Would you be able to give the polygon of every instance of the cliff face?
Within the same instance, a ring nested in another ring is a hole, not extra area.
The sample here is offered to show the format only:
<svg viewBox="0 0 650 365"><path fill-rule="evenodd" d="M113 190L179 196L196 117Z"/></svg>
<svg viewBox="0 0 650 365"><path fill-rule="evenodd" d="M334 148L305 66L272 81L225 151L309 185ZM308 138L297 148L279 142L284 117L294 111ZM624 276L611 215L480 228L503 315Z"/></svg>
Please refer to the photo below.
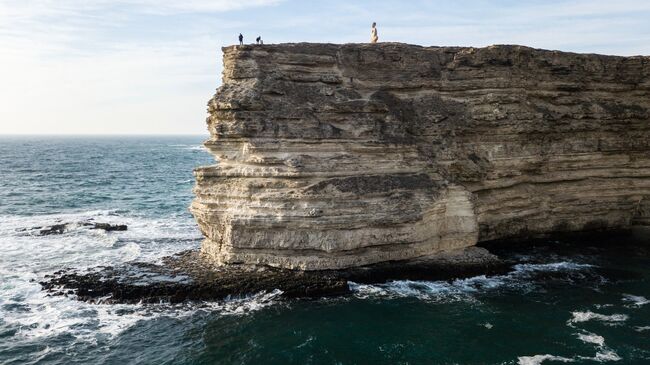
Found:
<svg viewBox="0 0 650 365"><path fill-rule="evenodd" d="M650 58L574 54L512 46L495 46L484 48L438 48L386 43L373 45L291 44L224 48L223 84L209 104L208 126L212 137L204 144L219 162L196 170L196 198L190 207L206 238L201 251L221 263L255 263L306 270L350 267L383 261L407 259L473 245L480 241L539 233L621 227L650 223Z"/></svg>

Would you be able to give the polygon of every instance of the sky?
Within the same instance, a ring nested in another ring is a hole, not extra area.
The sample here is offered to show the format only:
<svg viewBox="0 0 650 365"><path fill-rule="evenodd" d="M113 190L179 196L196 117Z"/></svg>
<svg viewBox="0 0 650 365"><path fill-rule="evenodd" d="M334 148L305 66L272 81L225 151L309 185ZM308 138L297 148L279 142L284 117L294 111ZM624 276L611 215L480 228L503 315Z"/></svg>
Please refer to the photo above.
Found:
<svg viewBox="0 0 650 365"><path fill-rule="evenodd" d="M325 1L285 0L0 0L0 134L207 134L205 122L207 102L221 82L221 47L236 43L238 33L243 33L248 44L259 34L266 43L299 42L368 42L371 22L378 22L380 41L395 41L422 45L479 47L494 44L516 44L567 51L621 55L650 55L650 0L444 0L375 1L333 0Z"/></svg>

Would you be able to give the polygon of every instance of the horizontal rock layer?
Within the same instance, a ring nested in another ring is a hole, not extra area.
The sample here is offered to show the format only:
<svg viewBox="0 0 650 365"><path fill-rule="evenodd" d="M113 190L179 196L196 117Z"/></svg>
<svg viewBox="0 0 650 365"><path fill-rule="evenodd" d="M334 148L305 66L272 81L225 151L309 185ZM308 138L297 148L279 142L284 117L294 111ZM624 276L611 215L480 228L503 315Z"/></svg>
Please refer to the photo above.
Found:
<svg viewBox="0 0 650 365"><path fill-rule="evenodd" d="M409 259L476 244L480 241L551 232L626 227L636 224L650 224L650 58L574 54L515 46L493 46L485 48L425 47L386 43L382 44L288 44L224 48L223 84L209 103L208 127L212 137L204 144L217 159L216 165L197 168L195 194L191 209L205 237L202 253L219 263L247 263L308 270L345 268L385 261Z"/></svg>

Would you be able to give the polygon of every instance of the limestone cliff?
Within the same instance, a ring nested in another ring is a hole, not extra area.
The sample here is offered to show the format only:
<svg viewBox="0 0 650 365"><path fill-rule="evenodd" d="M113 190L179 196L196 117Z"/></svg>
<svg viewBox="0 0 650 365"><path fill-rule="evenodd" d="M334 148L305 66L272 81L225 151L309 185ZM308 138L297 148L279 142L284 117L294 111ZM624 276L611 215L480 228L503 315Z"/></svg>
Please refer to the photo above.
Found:
<svg viewBox="0 0 650 365"><path fill-rule="evenodd" d="M206 237L201 251L221 263L253 263L308 270L357 266L383 261L407 259L473 245L479 241L550 232L627 227L634 224L650 224L650 58L575 54L513 46L493 46L485 48L427 47L386 43L382 44L289 44L224 48L223 84L209 103L209 140L204 144L217 159L217 164L196 169L196 198L190 207Z"/></svg>

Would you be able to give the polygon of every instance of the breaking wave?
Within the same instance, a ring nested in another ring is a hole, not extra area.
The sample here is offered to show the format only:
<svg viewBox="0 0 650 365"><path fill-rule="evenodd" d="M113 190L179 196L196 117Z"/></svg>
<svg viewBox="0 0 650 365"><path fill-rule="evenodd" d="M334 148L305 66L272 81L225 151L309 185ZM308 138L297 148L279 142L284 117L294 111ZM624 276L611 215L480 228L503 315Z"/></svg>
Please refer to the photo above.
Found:
<svg viewBox="0 0 650 365"><path fill-rule="evenodd" d="M629 294L624 294L623 297L623 301L630 303L631 306L640 307L650 303L650 300L642 296L638 296Z"/></svg>
<svg viewBox="0 0 650 365"><path fill-rule="evenodd" d="M176 147L184 150L201 151L207 151L206 147L203 145L199 145L179 144L171 144L173 145L169 145L169 147Z"/></svg>
<svg viewBox="0 0 650 365"><path fill-rule="evenodd" d="M389 298L412 297L424 300L443 301L474 300L473 294L504 287L527 290L531 290L534 284L528 279L537 272L567 272L584 270L593 267L593 265L564 261L554 263L536 264L528 263L515 265L512 272L505 275L488 276L484 275L450 281L422 281L398 280L380 284L363 284L352 282L348 283L351 290L357 298Z"/></svg>
<svg viewBox="0 0 650 365"><path fill-rule="evenodd" d="M572 313L572 318L567 322L569 325L579 323L596 320L597 321L605 322L610 324L614 324L618 322L623 322L627 320L628 316L624 314L617 314L607 315L596 313L589 311L583 312L577 311Z"/></svg>
<svg viewBox="0 0 650 365"><path fill-rule="evenodd" d="M116 265L133 260L156 263L163 257L182 251L199 247L201 236L193 220L179 217L153 218L130 216L118 211L88 211L51 215L19 216L0 216L0 245L3 249L3 262L0 266L0 321L17 330L17 334L26 339L70 334L82 341L96 341L97 336L115 336L142 320L163 317L183 317L199 311L214 312L223 315L243 315L263 308L274 303L281 291L265 292L243 298L230 298L223 301L179 305L123 304L90 304L78 301L72 296L50 296L42 290L39 283L46 275L66 267L82 270L104 265ZM92 229L76 223L90 220L128 225L127 231L107 232ZM62 234L43 236L39 235L40 227L71 222ZM29 252L29 260L25 260L25 252Z"/></svg>
<svg viewBox="0 0 650 365"><path fill-rule="evenodd" d="M551 361L568 362L574 362L574 359L558 356L547 354L542 355L524 356L518 357L518 365L538 365L542 363L547 360Z"/></svg>
<svg viewBox="0 0 650 365"><path fill-rule="evenodd" d="M115 337L142 320L150 320L164 317L171 318L185 318L200 312L207 312L222 315L245 315L260 310L276 303L283 291L261 292L253 295L212 302L172 304L91 304L78 301L72 296L49 296L41 290L40 285L31 281L13 280L5 285L0 303L2 310L0 319L7 324L17 327L17 334L26 339L33 339L67 334L74 336L77 340L93 342L102 336Z"/></svg>

